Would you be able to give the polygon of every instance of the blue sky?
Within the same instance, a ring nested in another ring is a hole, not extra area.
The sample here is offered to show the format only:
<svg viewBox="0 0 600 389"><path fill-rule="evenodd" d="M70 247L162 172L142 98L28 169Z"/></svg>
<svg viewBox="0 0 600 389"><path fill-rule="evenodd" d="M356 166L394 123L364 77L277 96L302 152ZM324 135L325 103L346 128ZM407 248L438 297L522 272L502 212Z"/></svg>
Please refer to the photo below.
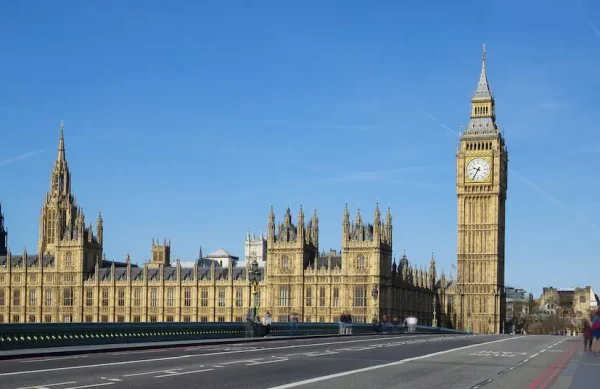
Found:
<svg viewBox="0 0 600 389"><path fill-rule="evenodd" d="M12 252L36 248L40 209L56 154L60 121L64 119L67 154L75 193L90 223L101 209L105 223L105 250L109 259L123 260L128 251L136 263L149 258L152 238L172 238L172 257L192 261L202 244L205 253L222 247L242 257L246 230L265 228L271 203L280 221L288 203L295 216L301 203L307 213L318 208L321 249L340 248L342 214L346 201L354 218L357 206L371 220L376 202L393 209L396 258L406 249L410 261L426 266L433 248L439 265L449 273L456 256L455 156L458 130L468 121L470 99L479 77L482 42L488 49L488 76L496 99L498 124L504 130L510 157L506 249L507 283L541 293L542 286L600 286L597 273L600 202L599 195L600 127L597 120L600 56L600 5L589 0L556 2L507 0L482 2L425 1L408 3L343 1L270 2L58 1L5 2L0 5L0 108L2 200Z"/></svg>

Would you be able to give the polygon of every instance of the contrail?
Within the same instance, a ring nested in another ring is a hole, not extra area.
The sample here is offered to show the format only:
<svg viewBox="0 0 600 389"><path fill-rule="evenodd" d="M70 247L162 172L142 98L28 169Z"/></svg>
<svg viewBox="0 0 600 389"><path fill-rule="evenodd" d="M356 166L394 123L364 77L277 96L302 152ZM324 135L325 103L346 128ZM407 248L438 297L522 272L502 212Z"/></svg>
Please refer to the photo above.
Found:
<svg viewBox="0 0 600 389"><path fill-rule="evenodd" d="M11 164L20 161L28 159L43 152L43 150L35 150L20 155L3 160L0 161L0 166L3 166Z"/></svg>

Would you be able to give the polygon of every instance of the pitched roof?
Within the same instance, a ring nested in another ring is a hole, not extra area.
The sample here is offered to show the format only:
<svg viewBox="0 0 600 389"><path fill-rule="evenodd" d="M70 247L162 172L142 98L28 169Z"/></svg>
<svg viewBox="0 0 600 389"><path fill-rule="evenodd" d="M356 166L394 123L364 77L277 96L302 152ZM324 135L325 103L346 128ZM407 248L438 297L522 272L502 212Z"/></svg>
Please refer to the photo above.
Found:
<svg viewBox="0 0 600 389"><path fill-rule="evenodd" d="M206 256L206 258L211 259L221 258L225 258L240 259L227 251L222 248L219 248L219 249Z"/></svg>

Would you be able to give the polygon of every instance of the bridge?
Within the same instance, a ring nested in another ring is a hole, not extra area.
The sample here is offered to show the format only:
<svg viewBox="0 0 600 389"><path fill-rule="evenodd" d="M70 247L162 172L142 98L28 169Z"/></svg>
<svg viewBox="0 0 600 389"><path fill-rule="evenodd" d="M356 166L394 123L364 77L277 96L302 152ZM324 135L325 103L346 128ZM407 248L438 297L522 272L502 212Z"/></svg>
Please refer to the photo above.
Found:
<svg viewBox="0 0 600 389"><path fill-rule="evenodd" d="M246 337L244 323L133 323L83 323L62 325L0 325L0 358L0 386L4 389L79 389L105 387L112 389L139 388L267 388L274 389L299 388L355 389L412 388L494 388L557 389L593 387L598 383L600 359L583 353L581 339L555 336L520 336L492 335L478 336L451 330L420 326L414 334L407 334L402 327L374 328L368 325L355 325L351 335L337 335L338 327L336 323L300 323L296 329L282 323L275 324L269 337Z"/></svg>

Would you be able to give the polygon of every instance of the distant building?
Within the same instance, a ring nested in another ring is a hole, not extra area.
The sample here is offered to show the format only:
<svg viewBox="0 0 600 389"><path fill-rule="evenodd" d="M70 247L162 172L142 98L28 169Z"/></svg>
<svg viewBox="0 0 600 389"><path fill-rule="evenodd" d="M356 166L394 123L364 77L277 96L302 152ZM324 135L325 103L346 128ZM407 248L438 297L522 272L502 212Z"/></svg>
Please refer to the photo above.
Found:
<svg viewBox="0 0 600 389"><path fill-rule="evenodd" d="M260 268L265 266L267 259L267 240L264 236L261 230L259 237L255 237L254 231L251 235L250 232L247 233L245 243L245 263L248 264L252 262L255 258Z"/></svg>
<svg viewBox="0 0 600 389"><path fill-rule="evenodd" d="M510 299L510 301L529 301L531 296L524 289L511 287L507 286L505 289L507 303Z"/></svg>
<svg viewBox="0 0 600 389"><path fill-rule="evenodd" d="M239 259L239 257L233 255L224 249L220 248L206 256L206 259L213 261L218 264L218 266L229 268L230 267L236 267Z"/></svg>

